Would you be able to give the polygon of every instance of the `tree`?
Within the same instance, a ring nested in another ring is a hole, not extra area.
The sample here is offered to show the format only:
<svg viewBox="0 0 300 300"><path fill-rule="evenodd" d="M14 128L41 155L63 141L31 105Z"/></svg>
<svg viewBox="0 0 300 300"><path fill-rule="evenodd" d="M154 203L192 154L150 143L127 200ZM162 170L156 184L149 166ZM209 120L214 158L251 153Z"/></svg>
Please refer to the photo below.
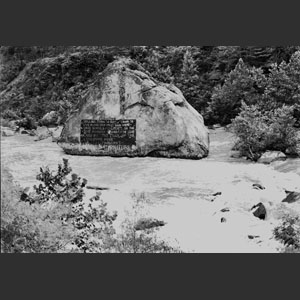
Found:
<svg viewBox="0 0 300 300"><path fill-rule="evenodd" d="M185 97L192 106L196 108L200 109L199 96L200 93L199 88L199 76L198 67L196 61L194 57L193 48L191 47L187 47L183 59L181 71L179 75L176 79L176 84L183 93Z"/></svg>
<svg viewBox="0 0 300 300"><path fill-rule="evenodd" d="M247 104L256 104L262 96L266 82L266 78L263 73L262 69L253 67L248 67L240 58L235 68L235 69L228 74L223 85L219 85L214 88L209 107L209 112L212 119L219 122L223 125L229 124L233 118L237 116L240 111L242 100Z"/></svg>

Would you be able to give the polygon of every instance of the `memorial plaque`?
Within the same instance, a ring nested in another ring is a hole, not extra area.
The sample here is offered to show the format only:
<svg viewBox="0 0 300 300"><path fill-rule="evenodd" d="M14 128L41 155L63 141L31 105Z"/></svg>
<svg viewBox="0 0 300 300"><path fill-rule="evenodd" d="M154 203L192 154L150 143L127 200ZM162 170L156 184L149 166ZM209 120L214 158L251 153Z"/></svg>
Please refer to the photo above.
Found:
<svg viewBox="0 0 300 300"><path fill-rule="evenodd" d="M119 120L109 119L104 119L102 120L81 120L81 143L84 144L102 145L109 146L130 146L136 144L136 119L123 119Z"/></svg>

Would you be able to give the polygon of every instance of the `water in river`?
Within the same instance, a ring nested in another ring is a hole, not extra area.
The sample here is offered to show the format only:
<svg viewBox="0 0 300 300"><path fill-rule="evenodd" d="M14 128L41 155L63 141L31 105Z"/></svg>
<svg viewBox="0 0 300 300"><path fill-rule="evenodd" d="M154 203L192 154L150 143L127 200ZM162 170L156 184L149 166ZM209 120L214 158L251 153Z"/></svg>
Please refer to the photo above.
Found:
<svg viewBox="0 0 300 300"><path fill-rule="evenodd" d="M125 158L74 156L66 155L56 143L52 143L50 139L34 142L32 137L25 135L19 135L1 138L1 165L7 165L15 179L22 186L32 186L37 183L35 177L40 167L48 165L52 169L56 169L58 163L62 162L62 158L68 158L73 171L88 180L88 184L109 188L108 192L103 192L103 199L109 203L109 208L118 210L121 219L122 213L129 208L132 200L131 194L144 192L148 201L149 215L165 220L168 224L161 229L161 234L166 238L170 238L170 243L176 240L183 250L201 252L252 252L275 251L276 246L270 238L271 223L249 219L249 214L242 209L239 194L240 189L230 190L233 194L232 203L236 201L235 213L231 214L228 222L224 223L219 222L217 211L218 206L208 200L207 195L218 191L222 191L244 185L250 186L257 181L262 184L278 198L284 196L283 189L296 190L300 189L300 159L292 159L269 166L252 163L243 159L230 158L230 150L233 144L233 135L221 129L210 131L210 157L200 160L175 159L157 158ZM248 233L258 233L262 240L258 243L248 239ZM87 196L94 195L94 191L89 190ZM265 238L261 233L266 231Z"/></svg>

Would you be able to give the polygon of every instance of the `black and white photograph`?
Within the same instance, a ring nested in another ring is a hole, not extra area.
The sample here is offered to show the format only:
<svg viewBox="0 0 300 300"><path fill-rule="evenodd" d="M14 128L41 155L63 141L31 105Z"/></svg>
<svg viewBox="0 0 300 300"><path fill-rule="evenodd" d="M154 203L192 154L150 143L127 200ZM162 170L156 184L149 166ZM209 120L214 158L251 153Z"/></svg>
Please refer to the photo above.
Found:
<svg viewBox="0 0 300 300"><path fill-rule="evenodd" d="M4 46L0 46L1 187L1 253L153 253L157 254L214 253L300 253L300 46L176 46L112 46L108 45L88 46Z"/></svg>

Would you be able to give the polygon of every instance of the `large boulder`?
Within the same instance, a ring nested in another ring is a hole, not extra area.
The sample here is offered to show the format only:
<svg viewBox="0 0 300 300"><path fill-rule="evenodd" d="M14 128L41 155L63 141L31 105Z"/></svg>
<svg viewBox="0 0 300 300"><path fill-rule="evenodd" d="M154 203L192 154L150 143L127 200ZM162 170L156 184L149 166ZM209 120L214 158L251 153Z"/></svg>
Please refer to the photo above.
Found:
<svg viewBox="0 0 300 300"><path fill-rule="evenodd" d="M106 69L100 74L97 83L90 87L86 95L78 105L67 121L64 127L58 143L67 154L89 155L132 156L158 156L180 158L190 158L199 159L208 155L209 147L209 138L208 131L204 124L202 116L186 101L180 90L173 85L160 83L155 80L141 67L129 59L119 59L108 65ZM81 120L123 120L134 119L136 124L135 139L133 144L124 146L116 145L91 144L83 141L81 134Z"/></svg>

